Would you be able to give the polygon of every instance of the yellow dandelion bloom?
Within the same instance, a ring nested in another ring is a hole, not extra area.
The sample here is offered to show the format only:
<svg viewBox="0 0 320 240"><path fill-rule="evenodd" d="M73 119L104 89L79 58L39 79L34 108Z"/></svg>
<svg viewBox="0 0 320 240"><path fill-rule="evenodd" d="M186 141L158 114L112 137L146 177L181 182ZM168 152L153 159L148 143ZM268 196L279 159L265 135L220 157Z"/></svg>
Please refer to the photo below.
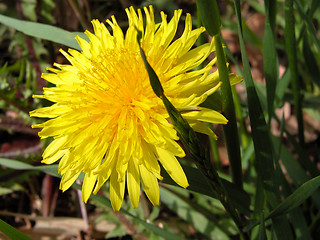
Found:
<svg viewBox="0 0 320 240"><path fill-rule="evenodd" d="M189 185L186 176L176 157L185 157L185 152L177 142L179 139L162 102L155 94L151 88L147 72L140 54L137 39L137 28L143 32L142 46L149 62L159 77L167 97L196 131L214 136L213 132L201 121L226 124L227 120L219 113L209 109L198 107L206 98L220 87L218 73L208 74L216 60L214 59L201 70L191 71L205 60L214 49L214 44L207 43L191 50L199 35L206 30L202 28L192 30L191 16L187 13L184 31L180 37L174 40L182 10L175 11L172 19L168 22L165 14L161 12L161 22L156 25L152 6L144 9L146 21L145 28L142 10L126 9L130 25L124 35L114 16L106 22L112 29L112 35L105 25L97 20L93 20L94 33L85 32L91 42L78 37L76 38L82 50L81 52L71 49L61 52L71 64L67 65L54 64L55 68L47 68L52 73L45 73L41 76L56 87L43 88L43 95L33 96L46 99L54 103L53 105L32 111L31 116L52 119L32 127L43 129L38 133L41 138L53 137L53 140L43 153L43 163L50 164L60 160L58 170L62 177L60 187L64 192L73 184L81 172L85 173L82 191L82 199L86 202L92 192L96 194L104 183L110 178L110 196L113 209L118 211L122 204L126 185L133 208L139 207L140 185L153 205L159 205L159 191L158 180L162 180L159 162L177 184L185 188Z"/></svg>

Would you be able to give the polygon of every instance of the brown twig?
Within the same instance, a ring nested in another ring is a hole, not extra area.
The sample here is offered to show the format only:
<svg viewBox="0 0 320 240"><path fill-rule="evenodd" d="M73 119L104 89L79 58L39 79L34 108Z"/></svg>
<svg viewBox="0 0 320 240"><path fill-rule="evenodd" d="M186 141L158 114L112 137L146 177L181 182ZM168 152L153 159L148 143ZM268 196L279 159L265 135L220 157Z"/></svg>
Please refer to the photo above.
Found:
<svg viewBox="0 0 320 240"><path fill-rule="evenodd" d="M13 158L22 157L30 155L40 154L42 150L42 144L40 143L36 145L32 147L31 147L21 150L20 149L18 150L9 151L4 153L0 153L0 157L3 158Z"/></svg>
<svg viewBox="0 0 320 240"><path fill-rule="evenodd" d="M22 120L18 118L14 118L0 115L0 129L4 129L8 131L22 133L30 135L37 136L39 131L38 129L32 129L30 125L26 125ZM2 99L1 96L0 99Z"/></svg>

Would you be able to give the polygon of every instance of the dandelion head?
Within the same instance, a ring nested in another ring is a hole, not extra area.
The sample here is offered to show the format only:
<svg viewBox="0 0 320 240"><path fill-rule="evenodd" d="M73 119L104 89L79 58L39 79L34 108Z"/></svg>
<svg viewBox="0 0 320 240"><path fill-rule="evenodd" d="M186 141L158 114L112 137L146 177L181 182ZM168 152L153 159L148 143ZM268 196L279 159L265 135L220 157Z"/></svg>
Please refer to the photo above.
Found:
<svg viewBox="0 0 320 240"><path fill-rule="evenodd" d="M187 178L177 159L185 156L185 152L178 143L179 139L162 102L155 94L151 88L148 75L141 57L137 40L137 29L143 32L141 43L149 63L158 75L166 95L195 131L214 136L214 134L202 121L225 124L227 120L218 112L197 106L221 86L217 72L209 74L216 59L211 60L206 66L199 70L193 70L208 58L209 54L214 51L214 44L208 43L192 49L199 35L204 32L205 28L192 29L191 15L186 15L184 31L180 37L175 37L182 10L176 10L171 20L167 21L166 15L161 11L161 23L155 24L152 5L150 7L135 11L132 7L126 10L129 25L124 35L114 16L107 22L111 31L102 23L97 20L92 21L94 34L86 31L89 41L76 37L82 51L70 49L66 52L60 51L66 57L70 64L54 64L55 68L47 68L51 73L45 73L41 76L55 87L43 88L43 94L33 97L46 99L54 103L50 106L34 110L29 114L34 117L50 118L46 122L32 126L36 128L42 128L38 135L42 138L53 137L53 140L43 153L43 163L50 164L60 160L58 170L62 176L60 188L64 191L72 185L82 171L85 175L82 190L82 199L86 202L92 192L96 194L106 181L110 178L110 197L113 209L117 211L121 208L126 187L131 202L134 208L138 207L141 186L153 205L159 204L159 189L158 180L162 180L160 163L177 184L185 188L188 186Z"/></svg>

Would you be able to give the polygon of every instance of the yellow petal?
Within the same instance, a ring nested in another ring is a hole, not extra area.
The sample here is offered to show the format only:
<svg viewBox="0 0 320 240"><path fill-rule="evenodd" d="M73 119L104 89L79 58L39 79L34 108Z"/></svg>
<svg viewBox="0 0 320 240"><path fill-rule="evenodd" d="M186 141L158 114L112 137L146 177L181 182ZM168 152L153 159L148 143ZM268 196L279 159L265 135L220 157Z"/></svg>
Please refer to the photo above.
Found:
<svg viewBox="0 0 320 240"><path fill-rule="evenodd" d="M62 180L61 178L60 188L63 192L70 188L71 186L77 179L80 174L80 172L75 173L71 171L67 171L67 173L63 175Z"/></svg>
<svg viewBox="0 0 320 240"><path fill-rule="evenodd" d="M41 161L43 163L47 164L51 164L57 161L62 157L65 155L65 151L63 150L59 150L59 151L49 157L46 158Z"/></svg>
<svg viewBox="0 0 320 240"><path fill-rule="evenodd" d="M125 184L125 176L122 177L124 178L120 181L118 181L118 175L116 171L113 171L110 177L110 198L112 207L114 211L119 211L121 207L123 200L124 196Z"/></svg>
<svg viewBox="0 0 320 240"><path fill-rule="evenodd" d="M44 160L45 159L58 152L63 144L65 144L67 137L64 136L53 140L47 147L42 156L43 156Z"/></svg>
<svg viewBox="0 0 320 240"><path fill-rule="evenodd" d="M241 82L242 80L243 82L243 77L235 75L236 74L233 73L229 74L230 85L234 85Z"/></svg>
<svg viewBox="0 0 320 240"><path fill-rule="evenodd" d="M140 190L140 176L139 169L136 162L133 162L135 161L131 159L128 164L127 181L127 187L130 200L133 207L134 208L138 208L139 204Z"/></svg>
<svg viewBox="0 0 320 240"><path fill-rule="evenodd" d="M86 172L82 188L82 200L86 203L90 196L95 185L96 179L97 179L97 175L93 174L93 171L91 171L87 173Z"/></svg>
<svg viewBox="0 0 320 240"><path fill-rule="evenodd" d="M208 126L201 122L192 121L188 121L189 125L194 129L194 131L205 134L212 137L216 140L217 140L217 136L215 134Z"/></svg>
<svg viewBox="0 0 320 240"><path fill-rule="evenodd" d="M153 206L158 205L159 205L159 187L157 179L152 173L147 170L143 164L142 164L140 165L139 166L142 186L148 198L153 205Z"/></svg>
<svg viewBox="0 0 320 240"><path fill-rule="evenodd" d="M225 124L229 121L220 113L216 111L210 109L199 107L198 107L196 111L191 111L186 113L182 113L182 115L185 119L196 120L214 123Z"/></svg>
<svg viewBox="0 0 320 240"><path fill-rule="evenodd" d="M173 155L167 151L160 148L156 148L158 154L159 160L164 168L173 180L179 185L185 188L189 186L186 176L180 164L174 155Z"/></svg>

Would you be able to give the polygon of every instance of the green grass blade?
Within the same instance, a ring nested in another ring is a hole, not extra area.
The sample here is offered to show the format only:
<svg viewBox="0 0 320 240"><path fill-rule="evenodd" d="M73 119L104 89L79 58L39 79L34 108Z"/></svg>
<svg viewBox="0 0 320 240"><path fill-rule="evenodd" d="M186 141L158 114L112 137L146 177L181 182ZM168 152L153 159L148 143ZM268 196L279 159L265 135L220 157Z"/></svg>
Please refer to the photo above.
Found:
<svg viewBox="0 0 320 240"><path fill-rule="evenodd" d="M280 158L282 163L285 168L287 173L292 181L293 185L298 186L299 186L309 180L310 180L310 177L292 154L287 148L283 148L281 149ZM314 203L317 208L320 209L320 189L319 189L314 192L312 196L311 196ZM280 140L273 136L272 141L274 148L278 147L281 143L280 144Z"/></svg>
<svg viewBox="0 0 320 240"><path fill-rule="evenodd" d="M2 220L0 218L0 230L1 232L12 240L31 240L33 239L24 234L13 227Z"/></svg>
<svg viewBox="0 0 320 240"><path fill-rule="evenodd" d="M318 176L308 181L302 185L288 197L283 201L274 209L270 212L266 218L267 219L273 218L287 213L294 209L300 205L316 191L320 186L320 176Z"/></svg>
<svg viewBox="0 0 320 240"><path fill-rule="evenodd" d="M235 183L239 188L243 188L242 172L242 168L240 150L240 146L238 133L237 122L235 112L235 108L229 79L229 75L226 62L225 54L222 47L220 32L215 38L216 53L217 57L218 65L219 77L222 83L221 90L223 112L225 116L228 120L228 124L223 126L225 137L228 153L233 183Z"/></svg>
<svg viewBox="0 0 320 240"><path fill-rule="evenodd" d="M294 97L294 103L295 109L298 125L298 130L299 142L302 147L305 143L304 136L303 116L301 104L301 99L300 88L298 80L297 56L297 50L295 34L295 24L293 6L293 0L285 0L285 38L287 54L288 54L289 68L291 75L291 81Z"/></svg>
<svg viewBox="0 0 320 240"><path fill-rule="evenodd" d="M278 76L277 62L277 58L275 44L275 26L276 6L277 4L275 0L265 0L265 10L266 14L265 23L265 29L263 43L263 55L264 71L265 75L267 92L268 112L268 116L269 116L268 120L269 126L272 116L273 116L274 102L276 88Z"/></svg>
<svg viewBox="0 0 320 240"><path fill-rule="evenodd" d="M272 150L270 141L268 128L265 121L262 109L256 90L252 77L250 67L245 48L242 29L241 19L240 4L240 0L235 0L235 8L237 17L239 37L241 52L242 60L244 68L243 72L246 85L247 94L248 98L248 104L249 114L252 132L252 136L254 144L257 164L258 174L263 178L263 182L270 180L272 180L273 170L273 163Z"/></svg>
<svg viewBox="0 0 320 240"><path fill-rule="evenodd" d="M30 36L47 40L67 46L75 49L80 50L80 47L75 39L75 35L80 35L82 38L87 39L86 35L82 33L74 32L70 32L50 25L39 23L28 21L20 20L2 15L0 13L0 23L6 25L24 33L25 34Z"/></svg>

